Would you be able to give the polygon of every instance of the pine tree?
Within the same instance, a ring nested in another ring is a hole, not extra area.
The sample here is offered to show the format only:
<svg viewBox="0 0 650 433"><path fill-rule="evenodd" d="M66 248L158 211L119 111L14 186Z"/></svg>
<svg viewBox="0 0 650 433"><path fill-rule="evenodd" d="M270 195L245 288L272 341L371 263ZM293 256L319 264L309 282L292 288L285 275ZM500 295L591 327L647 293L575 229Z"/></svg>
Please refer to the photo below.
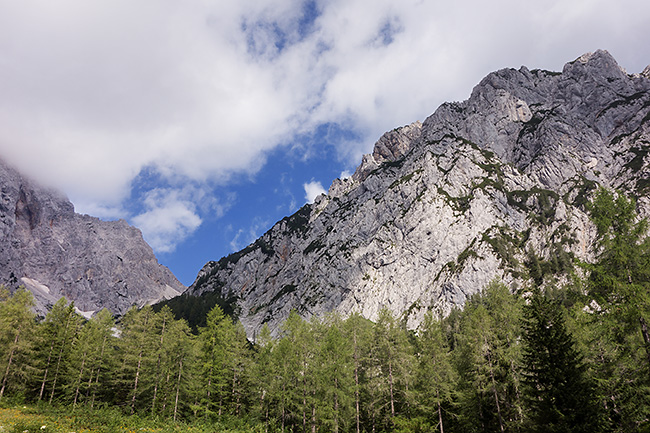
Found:
<svg viewBox="0 0 650 433"><path fill-rule="evenodd" d="M73 410L82 399L86 398L90 406L94 405L97 389L103 385L103 380L100 380L103 368L106 364L106 359L108 355L108 347L112 346L112 329L114 325L114 319L108 310L103 309L83 325L73 350L68 383L72 383L73 393Z"/></svg>
<svg viewBox="0 0 650 433"><path fill-rule="evenodd" d="M165 380L165 365L168 361L166 358L167 353L166 346L167 341L165 340L166 336L169 341L169 328L174 320L173 314L171 310L168 306L164 306L157 314L158 330L159 337L156 342L154 348L156 359L156 366L154 372L154 383L151 410L152 414L156 414L156 406L159 395L158 394L160 388L163 380Z"/></svg>
<svg viewBox="0 0 650 433"><path fill-rule="evenodd" d="M587 376L582 357L576 349L573 337L567 331L562 307L543 296L538 290L534 290L528 304L524 308L524 319L522 325L524 332L524 355L523 362L525 371L524 380L529 418L529 431L554 433L555 432L598 432L602 426L592 384Z"/></svg>
<svg viewBox="0 0 650 433"><path fill-rule="evenodd" d="M372 370L369 387L370 395L370 416L376 426L382 425L387 428L392 427L396 416L401 415L408 416L409 396L409 385L412 389L414 358L405 328L395 318L390 311L384 308L379 313L379 317L373 328L373 340L371 348L371 365Z"/></svg>
<svg viewBox="0 0 650 433"><path fill-rule="evenodd" d="M443 406L447 408L453 404L457 378L452 363L450 349L443 327L442 318L434 318L433 312L428 312L420 326L418 338L418 373L417 400L418 408L430 425L444 433L444 425Z"/></svg>
<svg viewBox="0 0 650 433"><path fill-rule="evenodd" d="M158 339L154 331L156 327L156 316L151 306L146 306L139 310L134 306L123 316L119 324L120 334L119 344L123 359L119 374L122 390L121 394L125 404L130 408L130 413L134 414L137 408L145 407L145 395L152 387L152 378L155 365L155 347Z"/></svg>
<svg viewBox="0 0 650 433"><path fill-rule="evenodd" d="M94 407L97 397L99 391L107 389L109 381L107 378L110 373L111 362L114 358L115 337L113 334L115 326L115 321L111 313L107 309L103 309L89 320L84 327L84 334L80 337L80 341L86 341L90 351L90 355L87 369L89 373L85 395L89 400L90 408Z"/></svg>
<svg viewBox="0 0 650 433"><path fill-rule="evenodd" d="M456 313L447 323L454 321L455 334L454 360L459 375L458 386L461 424L468 430L509 431L518 429L523 417L521 397L519 390L520 372L518 367L520 355L518 342L519 338L520 298L510 294L506 286L497 282L492 282L480 293L472 296L465 306L464 311Z"/></svg>
<svg viewBox="0 0 650 433"><path fill-rule="evenodd" d="M325 318L321 326L320 342L316 356L316 363L317 367L315 372L317 380L317 403L322 424L329 431L337 433L343 430L353 416L352 404L354 392L354 344L345 331L343 322L338 315L332 314Z"/></svg>
<svg viewBox="0 0 650 433"><path fill-rule="evenodd" d="M1 376L0 391L0 402L8 389L21 390L27 379L25 369L28 364L26 359L31 351L31 340L35 326L34 317L31 308L34 304L33 298L30 292L20 289L10 296L4 287L0 287L0 311L0 372Z"/></svg>
<svg viewBox="0 0 650 433"><path fill-rule="evenodd" d="M213 413L221 416L224 412L224 407L231 391L230 371L230 364L232 360L229 356L229 351L234 335L234 326L231 319L225 315L219 306L215 306L208 314L205 327L199 329L199 337L201 348L201 358L205 390L203 399L206 416Z"/></svg>
<svg viewBox="0 0 650 433"><path fill-rule="evenodd" d="M591 336L587 345L598 382L598 387L602 404L606 408L609 424L617 431L629 431L645 428L650 424L650 342L648 327L650 320L650 239L647 235L648 222L638 217L634 200L601 188L596 195L590 209L592 219L597 229L596 247L598 252L596 262L589 267L591 271L588 282L587 316L583 317L587 332Z"/></svg>
<svg viewBox="0 0 650 433"><path fill-rule="evenodd" d="M66 381L71 358L75 344L82 326L83 319L75 310L74 303L68 304L67 300L62 297L55 304L39 327L38 339L41 350L36 354L42 375L40 383L38 400L47 399L51 405L56 395L63 397L64 392L61 381Z"/></svg>
<svg viewBox="0 0 650 433"><path fill-rule="evenodd" d="M357 313L353 313L345 320L345 329L351 346L352 358L352 369L354 384L354 403L355 433L361 433L362 400L362 394L365 394L363 387L365 385L366 369L368 363L372 334L372 323Z"/></svg>
<svg viewBox="0 0 650 433"><path fill-rule="evenodd" d="M197 347L189 326L185 320L171 320L168 332L169 337L166 349L166 365L163 370L165 381L161 386L163 395L161 412L171 411L172 420L176 421L184 407L189 407L192 396L192 382L199 379L193 375L194 371L192 367L198 358Z"/></svg>
<svg viewBox="0 0 650 433"><path fill-rule="evenodd" d="M275 345L275 341L271 336L268 326L264 324L257 338L256 345L256 350L253 367L252 377L252 381L254 385L252 394L254 408L253 411L264 424L265 428L265 433L269 431L271 420L271 412L274 388L274 380L276 373L273 362L273 352Z"/></svg>

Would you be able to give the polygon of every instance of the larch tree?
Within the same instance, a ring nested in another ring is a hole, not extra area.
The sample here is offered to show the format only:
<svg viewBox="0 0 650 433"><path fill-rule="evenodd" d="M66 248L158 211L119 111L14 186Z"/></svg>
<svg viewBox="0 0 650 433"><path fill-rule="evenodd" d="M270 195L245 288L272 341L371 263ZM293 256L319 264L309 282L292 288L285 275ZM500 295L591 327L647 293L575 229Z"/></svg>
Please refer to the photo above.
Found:
<svg viewBox="0 0 650 433"><path fill-rule="evenodd" d="M416 400L419 411L423 413L425 418L442 433L444 433L444 421L443 408L448 409L453 403L457 380L451 357L451 351L444 328L442 318L436 318L430 310L425 316L424 320L419 329L418 340L418 365L417 396Z"/></svg>
<svg viewBox="0 0 650 433"><path fill-rule="evenodd" d="M27 359L32 349L31 340L35 325L35 317L30 308L35 304L31 293L22 289L17 290L13 295L9 295L5 288L0 287L0 299L5 299L0 302L0 373L2 377L0 387L0 401L9 387L22 388L27 379L26 374Z"/></svg>

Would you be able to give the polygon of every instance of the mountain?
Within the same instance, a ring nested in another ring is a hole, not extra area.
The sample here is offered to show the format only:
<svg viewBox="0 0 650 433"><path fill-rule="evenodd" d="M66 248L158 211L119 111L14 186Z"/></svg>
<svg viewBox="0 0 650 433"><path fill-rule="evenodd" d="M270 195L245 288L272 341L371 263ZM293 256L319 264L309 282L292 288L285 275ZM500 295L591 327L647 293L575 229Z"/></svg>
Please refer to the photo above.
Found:
<svg viewBox="0 0 650 433"><path fill-rule="evenodd" d="M334 180L327 194L279 222L255 242L239 252L205 264L187 293L197 295L214 291L234 303L249 336L253 336L265 322L275 331L293 308L304 317L335 311L345 314L356 311L373 320L384 305L404 319L411 328L418 324L428 309L445 314L497 277L515 288L532 279L538 282L562 281L576 259L593 260L595 228L590 221L585 205L598 185L618 189L637 197L640 214L650 216L650 66L641 74L628 75L606 51L596 51L567 64L561 72L507 68L487 75L474 89L468 101L442 104L428 119L387 132L377 141L372 154L366 156L351 178Z"/></svg>
<svg viewBox="0 0 650 433"><path fill-rule="evenodd" d="M29 180L0 160L0 283L11 289L24 286L34 294L37 311L42 314L62 296L73 302L78 309L88 315L105 307L116 314L123 314L129 307L176 296L186 289L167 268L158 263L151 248L143 239L141 232L124 221L102 221L96 218L75 213L72 203L59 193L42 187Z"/></svg>

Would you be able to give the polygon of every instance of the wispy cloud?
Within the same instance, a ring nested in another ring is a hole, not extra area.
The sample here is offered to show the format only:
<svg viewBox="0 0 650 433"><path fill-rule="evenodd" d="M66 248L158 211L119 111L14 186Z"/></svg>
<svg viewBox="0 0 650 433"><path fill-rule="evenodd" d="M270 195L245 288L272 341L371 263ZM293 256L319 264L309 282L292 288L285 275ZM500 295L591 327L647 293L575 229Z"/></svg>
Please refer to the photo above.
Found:
<svg viewBox="0 0 650 433"><path fill-rule="evenodd" d="M200 225L202 221L196 211L196 206L190 201L182 196L181 190L163 190L155 189L147 193L144 202L147 210L131 219L141 229L145 238L155 251L165 253L172 252L175 248L177 243L195 231Z"/></svg>
<svg viewBox="0 0 650 433"><path fill-rule="evenodd" d="M329 123L354 132L354 139L333 144L341 156L356 161L385 130L423 118L445 100L466 99L472 86L489 71L510 65L558 69L566 62L588 51L606 48L631 72L641 71L650 58L650 45L638 42L650 39L650 2L638 0L568 2L557 0L527 4L510 0L441 2L376 0L289 0L194 2L190 4L168 0L0 1L0 155L32 175L65 191L105 217L128 214L124 206L132 194L133 180L145 169L153 169L175 186L178 178L213 188L227 183L233 174L254 173L264 164L266 152ZM168 249L202 223L204 212L192 198L173 198L168 202L152 198L162 193L154 191L144 199L145 212L132 219L160 249Z"/></svg>
<svg viewBox="0 0 650 433"><path fill-rule="evenodd" d="M236 232L229 245L230 245L231 251L237 251L245 247L253 242L262 235L264 231L268 228L269 221L264 220L260 218L255 218L252 224L246 229L241 228Z"/></svg>

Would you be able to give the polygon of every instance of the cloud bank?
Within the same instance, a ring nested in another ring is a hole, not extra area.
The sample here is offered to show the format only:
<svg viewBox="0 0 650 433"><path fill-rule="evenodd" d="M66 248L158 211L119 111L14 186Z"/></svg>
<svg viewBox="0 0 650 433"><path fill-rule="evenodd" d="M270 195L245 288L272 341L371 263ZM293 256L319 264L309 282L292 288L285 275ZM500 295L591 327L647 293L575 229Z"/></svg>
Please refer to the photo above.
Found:
<svg viewBox="0 0 650 433"><path fill-rule="evenodd" d="M560 69L565 62L599 48L608 49L629 72L640 72L650 59L650 2L639 0L569 2L556 0L528 4L512 0L443 2L414 0L337 0L325 1L271 0L244 2L234 0L182 2L171 0L59 0L0 0L0 156L42 181L63 189L87 210L104 217L124 216L139 226L157 251L168 251L199 227L204 210L182 191L189 182L207 191L226 187L234 174L254 174L264 163L267 152L329 122L354 132L358 140L335 143L340 158L352 166L385 130L423 118L444 101L466 99L474 85L491 70L525 64L532 68ZM154 187L142 194L138 210L128 206L136 179L146 169L164 179L164 192Z"/></svg>

